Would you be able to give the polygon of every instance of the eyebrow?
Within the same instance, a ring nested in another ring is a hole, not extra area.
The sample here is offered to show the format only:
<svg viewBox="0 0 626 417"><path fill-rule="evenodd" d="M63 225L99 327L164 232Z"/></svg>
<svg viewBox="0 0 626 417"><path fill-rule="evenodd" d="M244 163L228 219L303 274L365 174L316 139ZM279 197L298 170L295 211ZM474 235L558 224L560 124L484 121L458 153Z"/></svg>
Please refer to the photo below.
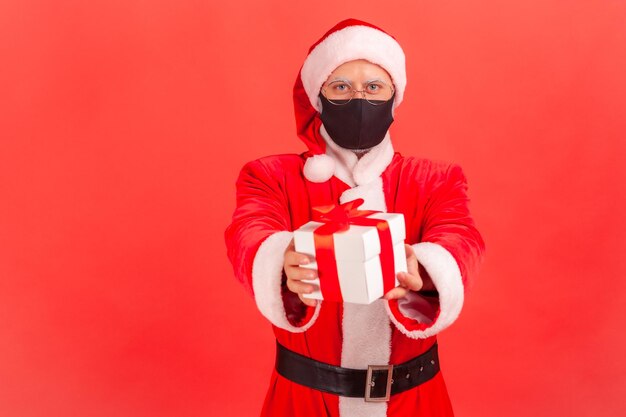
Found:
<svg viewBox="0 0 626 417"><path fill-rule="evenodd" d="M335 77L335 78L327 82L330 83L337 81L340 81L345 82L351 85L352 85L352 81L346 78L342 77ZM379 81L387 84L388 83L380 78L373 78L368 80L367 79L364 83L366 84L371 83L377 81Z"/></svg>
<svg viewBox="0 0 626 417"><path fill-rule="evenodd" d="M342 77L335 77L335 78L327 82L330 83L337 81L341 81L345 82L349 84L353 84L352 83L349 79Z"/></svg>

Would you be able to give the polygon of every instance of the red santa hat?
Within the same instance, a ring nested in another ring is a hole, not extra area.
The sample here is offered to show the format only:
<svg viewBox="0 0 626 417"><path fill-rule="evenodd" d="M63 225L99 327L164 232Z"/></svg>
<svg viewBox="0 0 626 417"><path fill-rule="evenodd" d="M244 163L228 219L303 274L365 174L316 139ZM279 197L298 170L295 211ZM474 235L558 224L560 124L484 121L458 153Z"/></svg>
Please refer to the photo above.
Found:
<svg viewBox="0 0 626 417"><path fill-rule="evenodd" d="M320 89L331 73L339 66L346 62L358 59L364 59L384 68L390 74L395 90L394 109L401 103L406 85L405 55L398 42L393 37L374 25L354 19L348 19L339 23L329 30L322 38L312 45L300 71L294 87L294 104L298 135L305 143L309 150L303 170L304 176L311 182L325 182L333 176L335 169L335 161L326 154L326 143L319 130L322 123L319 114L321 107L319 96Z"/></svg>

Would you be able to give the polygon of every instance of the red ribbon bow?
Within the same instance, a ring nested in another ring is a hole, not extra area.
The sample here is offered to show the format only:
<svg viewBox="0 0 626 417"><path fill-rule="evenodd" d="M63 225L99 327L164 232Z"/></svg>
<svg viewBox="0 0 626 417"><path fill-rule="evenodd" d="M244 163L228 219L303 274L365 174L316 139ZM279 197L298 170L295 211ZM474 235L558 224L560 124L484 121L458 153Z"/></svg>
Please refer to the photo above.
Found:
<svg viewBox="0 0 626 417"><path fill-rule="evenodd" d="M360 198L338 205L317 206L313 208L313 220L325 223L314 231L314 239L320 287L324 300L343 302L335 257L333 233L348 231L350 224L377 227L381 248L380 256L383 281L384 294L395 287L395 270L393 254L393 247L389 225L386 220L371 218L366 217L372 214L381 212L372 210L361 210L357 208L365 201Z"/></svg>

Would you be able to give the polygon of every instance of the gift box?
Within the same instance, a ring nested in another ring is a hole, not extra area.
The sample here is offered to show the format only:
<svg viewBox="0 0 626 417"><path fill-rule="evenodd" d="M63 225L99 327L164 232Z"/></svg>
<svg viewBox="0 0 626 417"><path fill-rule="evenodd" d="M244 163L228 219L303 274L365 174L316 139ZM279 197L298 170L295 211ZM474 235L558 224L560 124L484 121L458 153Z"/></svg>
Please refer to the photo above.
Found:
<svg viewBox="0 0 626 417"><path fill-rule="evenodd" d="M302 281L314 284L319 288L311 294L304 294L303 297L322 300L363 304L368 304L381 297L391 289L399 285L395 275L401 271L407 272L406 255L404 246L405 234L404 216L399 213L388 213L370 210L358 210L357 207L363 203L363 199L358 199L336 206L313 207L313 220L294 231L294 243L296 251L313 257L315 261L300 267L318 270L318 279Z"/></svg>

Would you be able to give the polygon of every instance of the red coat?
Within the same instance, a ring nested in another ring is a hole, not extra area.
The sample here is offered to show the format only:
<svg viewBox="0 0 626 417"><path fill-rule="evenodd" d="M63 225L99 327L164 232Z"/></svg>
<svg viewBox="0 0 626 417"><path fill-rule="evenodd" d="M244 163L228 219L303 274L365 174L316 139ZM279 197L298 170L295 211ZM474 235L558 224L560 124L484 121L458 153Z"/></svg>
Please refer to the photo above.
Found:
<svg viewBox="0 0 626 417"><path fill-rule="evenodd" d="M261 313L270 321L277 340L289 349L321 361L346 367L366 369L367 365L398 364L423 353L436 341L436 334L454 322L461 310L465 291L484 249L484 244L469 213L466 181L460 166L403 156L394 150L388 134L383 142L357 161L355 154L332 144L317 117L310 128L322 134L327 144L327 153L336 162L335 176L324 182L312 182L303 176L303 166L310 153L267 156L248 163L244 166L237 181L237 207L225 234L228 253L236 276L253 296ZM311 219L311 206L343 203L361 197L366 202L359 208L405 214L406 242L413 246L419 262L429 274L439 293L439 298L426 298L414 293L402 300L378 300L369 305L345 304L321 301L316 307L306 307L283 284L283 256L294 230ZM367 403L362 399L340 397L306 388L284 378L273 371L262 412L262 416L376 416L453 416L452 410L441 371L432 379L415 388L392 397L388 403Z"/></svg>
<svg viewBox="0 0 626 417"><path fill-rule="evenodd" d="M403 51L394 39L368 23L348 19L338 24L312 46L296 80L293 96L298 136L309 149L305 153L268 156L248 163L244 166L237 181L237 207L225 234L228 253L236 276L253 296L260 311L271 323L277 340L287 348L320 361L349 368L366 369L368 365L400 364L424 352L436 342L436 334L454 322L461 310L465 291L485 246L469 213L466 180L459 166L403 156L395 152L389 135L359 159L354 152L340 147L329 137L320 120L318 95L322 84L335 67L352 59L366 59L384 67L392 77L395 90L394 110L401 101L406 83ZM401 300L378 300L369 305L321 301L314 307L306 307L284 284L284 252L297 228L311 220L311 206L346 203L357 198L365 200L360 209L405 214L406 242L412 245L419 263L430 277L438 292L438 297L427 298L414 291ZM304 387L285 379L274 370L261 416L299 417L326 416L356 417L413 416L452 416L452 409L441 373L415 388L393 396L389 402L373 403L357 398L340 397Z"/></svg>

